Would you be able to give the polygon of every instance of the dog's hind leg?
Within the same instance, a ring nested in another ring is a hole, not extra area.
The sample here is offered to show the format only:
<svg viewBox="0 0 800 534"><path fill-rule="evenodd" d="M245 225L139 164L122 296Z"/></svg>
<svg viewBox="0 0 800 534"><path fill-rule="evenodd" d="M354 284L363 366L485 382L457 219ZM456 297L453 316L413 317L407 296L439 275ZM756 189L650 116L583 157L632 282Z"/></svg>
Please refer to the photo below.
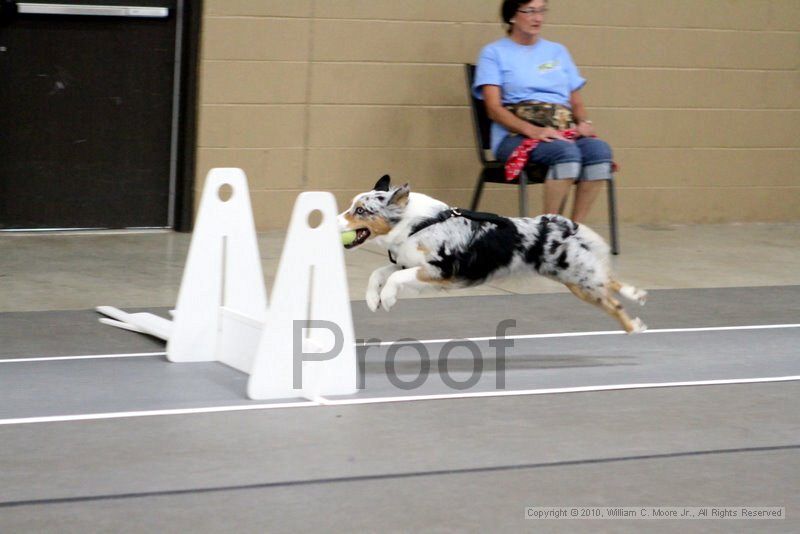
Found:
<svg viewBox="0 0 800 534"><path fill-rule="evenodd" d="M608 285L610 290L618 293L622 296L629 300L636 302L640 305L645 305L647 297L647 291L635 287L631 285L622 283L614 279L610 279Z"/></svg>
<svg viewBox="0 0 800 534"><path fill-rule="evenodd" d="M607 313L617 319L628 334L644 332L648 327L638 317L633 319L630 318L625 311L621 303L609 294L601 298L600 305Z"/></svg>
<svg viewBox="0 0 800 534"><path fill-rule="evenodd" d="M582 300L591 304L594 304L619 321L624 330L628 333L634 333L643 332L647 327L639 318L631 319L627 314L619 301L613 298L610 294L609 288L607 289L589 290L578 285L574 284L566 284L572 293Z"/></svg>

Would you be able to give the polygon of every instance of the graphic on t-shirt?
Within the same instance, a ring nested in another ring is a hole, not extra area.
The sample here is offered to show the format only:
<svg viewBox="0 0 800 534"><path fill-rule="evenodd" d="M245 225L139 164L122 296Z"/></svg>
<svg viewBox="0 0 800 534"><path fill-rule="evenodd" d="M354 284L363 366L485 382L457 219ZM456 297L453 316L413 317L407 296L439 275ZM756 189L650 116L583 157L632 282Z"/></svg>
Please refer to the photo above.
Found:
<svg viewBox="0 0 800 534"><path fill-rule="evenodd" d="M558 60L552 60L541 64L538 67L539 72L543 74L551 71L556 70L560 67Z"/></svg>

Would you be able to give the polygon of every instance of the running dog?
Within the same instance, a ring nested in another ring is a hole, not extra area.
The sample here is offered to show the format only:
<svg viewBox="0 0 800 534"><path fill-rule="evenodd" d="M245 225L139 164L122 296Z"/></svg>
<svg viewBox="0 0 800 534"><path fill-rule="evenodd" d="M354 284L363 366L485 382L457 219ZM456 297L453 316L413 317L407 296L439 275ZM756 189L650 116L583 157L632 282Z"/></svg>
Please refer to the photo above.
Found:
<svg viewBox="0 0 800 534"><path fill-rule="evenodd" d="M587 227L559 215L543 215L531 218L508 218L497 215L460 210L423 194L411 192L408 184L393 186L386 174L375 185L373 190L357 195L348 210L338 216L341 231L355 230L356 238L347 248L356 248L371 239L387 250L391 263L374 271L369 278L366 300L370 309L375 312L379 306L388 311L395 304L401 289L458 288L477 285L493 278L513 273L533 271L563 284L578 298L599 307L619 321L626 333L643 332L647 327L639 318L631 319L613 293L644 305L647 292L614 279L609 268L609 248L602 238Z"/></svg>

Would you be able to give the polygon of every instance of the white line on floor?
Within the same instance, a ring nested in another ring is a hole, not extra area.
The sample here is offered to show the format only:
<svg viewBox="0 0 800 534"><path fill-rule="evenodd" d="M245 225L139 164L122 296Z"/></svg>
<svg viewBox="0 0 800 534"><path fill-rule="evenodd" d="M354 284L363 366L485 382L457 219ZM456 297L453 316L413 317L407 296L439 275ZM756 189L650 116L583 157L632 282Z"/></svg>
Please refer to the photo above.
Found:
<svg viewBox="0 0 800 534"><path fill-rule="evenodd" d="M752 330L800 328L800 324L775 324L773 325L758 325L690 328L660 329L646 330L644 334L685 333ZM7 363L19 363L70 360L164 356L165 352L147 353L114 354L75 356L61 356L34 358L0 359L0 364ZM601 331L516 335L510 335L503 338L513 340L562 338L596 336L617 335L627 335L622 329L614 331ZM498 339L495 335L486 337L435 339L404 341L392 341L369 343L357 343L356 347L387 346L409 344L427 344L446 343L452 341L485 341Z"/></svg>
<svg viewBox="0 0 800 534"><path fill-rule="evenodd" d="M144 357L163 356L167 354L164 352L150 352L146 353L127 353L115 354L93 355L64 356L46 357L23 358L7 359L0 359L0 363L21 363L36 362L59 361L78 360L99 359L122 358Z"/></svg>
<svg viewBox="0 0 800 534"><path fill-rule="evenodd" d="M658 329L647 330L642 334L683 333L728 331L749 330L777 329L800 328L800 324L777 324L773 325L758 325L690 328ZM627 335L625 331L619 330L613 331L602 331L519 335L507 335L504 339L518 340L527 339L561 338L595 336L616 335ZM402 341L395 341L368 343L359 344L362 346L390 346L396 344L413 344L420 343L424 344L445 343L452 341L484 341L498 339L497 336L488 336L484 337L444 339L437 339Z"/></svg>
<svg viewBox="0 0 800 534"><path fill-rule="evenodd" d="M184 409L176 409L55 416L0 419L0 426L39 423L83 421L169 415L184 415L270 409L358 405L424 401L429 400L446 400L556 394L596 392L641 389L764 383L796 381L800 380L800 374L791 376L694 381L608 385L507 391L493 391L468 393L366 398L360 399L330 399L318 396L314 401L306 401L286 403L253 404Z"/></svg>
<svg viewBox="0 0 800 534"><path fill-rule="evenodd" d="M39 423L84 421L142 417L176 415L184 415L214 413L238 411L309 407L320 406L318 402L304 401L298 402L220 406L189 409L172 409L140 411L69 415L4 419L0 419L0 426Z"/></svg>
<svg viewBox="0 0 800 534"><path fill-rule="evenodd" d="M651 383L643 383L591 386L506 391L494 391L465 393L386 397L359 399L334 399L320 398L317 402L331 406L401 402L408 402L428 400L445 400L458 399L540 395L570 393L595 392L641 389L700 386L764 383L796 381L800 380L800 375L793 376L729 379L694 381Z"/></svg>

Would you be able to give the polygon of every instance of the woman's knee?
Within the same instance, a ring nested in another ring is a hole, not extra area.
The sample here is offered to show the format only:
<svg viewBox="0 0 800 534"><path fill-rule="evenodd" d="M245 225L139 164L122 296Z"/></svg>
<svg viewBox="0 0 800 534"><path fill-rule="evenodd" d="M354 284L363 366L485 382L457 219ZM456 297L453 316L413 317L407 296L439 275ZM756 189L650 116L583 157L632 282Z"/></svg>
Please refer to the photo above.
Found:
<svg viewBox="0 0 800 534"><path fill-rule="evenodd" d="M581 158L583 165L591 165L599 163L608 163L613 161L613 153L609 144L601 139L595 138L581 138L575 142L581 153Z"/></svg>
<svg viewBox="0 0 800 534"><path fill-rule="evenodd" d="M533 161L549 166L547 177L549 179L568 179L572 180L577 178L580 173L581 167L581 153L574 142L559 140L555 140L547 143L543 142L539 144L532 154L531 158Z"/></svg>

